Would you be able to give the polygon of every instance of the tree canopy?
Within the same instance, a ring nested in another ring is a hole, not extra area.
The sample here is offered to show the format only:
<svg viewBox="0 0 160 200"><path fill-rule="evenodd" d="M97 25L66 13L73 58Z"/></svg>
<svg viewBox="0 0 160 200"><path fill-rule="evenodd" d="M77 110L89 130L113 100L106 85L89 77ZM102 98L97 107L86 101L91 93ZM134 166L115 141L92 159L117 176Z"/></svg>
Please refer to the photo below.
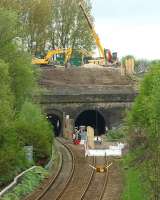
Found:
<svg viewBox="0 0 160 200"><path fill-rule="evenodd" d="M18 173L32 164L28 161L23 147L28 144L33 146L34 158L34 163L38 162L40 158L45 158L45 163L49 160L51 153L52 141L52 130L48 122L42 113L38 105L33 104L33 94L37 86L37 76L36 70L31 64L31 58L16 42L16 36L19 32L20 28L18 17L15 11L8 9L1 8L0 11L0 82L0 138L0 186L10 181Z"/></svg>
<svg viewBox="0 0 160 200"><path fill-rule="evenodd" d="M0 2L0 6L9 9L17 10L16 11L18 14L20 28L17 36L21 39L21 42L24 48L33 53L37 51L43 52L48 49L61 48L66 48L70 47L73 48L82 47L90 51L95 43L90 30L81 10L79 6L79 0L40 0L14 1L12 4L10 0L3 0ZM93 21L93 18L91 14L91 4L90 0L83 1L86 11Z"/></svg>
<svg viewBox="0 0 160 200"><path fill-rule="evenodd" d="M142 168L141 172L143 176L146 180L148 184L147 187L147 191L151 198L149 199L158 200L160 197L160 183L159 179L160 167L160 159L159 161L160 155L160 63L155 63L157 64L153 64L148 74L144 78L141 84L140 93L136 99L135 103L134 103L131 111L128 116L128 121L130 129L129 133L130 145L132 151L138 152L135 150L140 149L141 153L140 155L136 154L136 159L141 160Z"/></svg>

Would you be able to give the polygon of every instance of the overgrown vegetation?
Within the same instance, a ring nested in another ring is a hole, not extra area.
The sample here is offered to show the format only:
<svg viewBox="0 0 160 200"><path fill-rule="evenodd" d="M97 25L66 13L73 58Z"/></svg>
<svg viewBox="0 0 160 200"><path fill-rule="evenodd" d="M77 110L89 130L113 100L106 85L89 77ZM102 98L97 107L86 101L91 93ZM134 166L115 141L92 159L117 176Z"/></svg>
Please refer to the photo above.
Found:
<svg viewBox="0 0 160 200"><path fill-rule="evenodd" d="M6 184L13 179L14 176L31 165L27 159L24 150L24 145L32 145L34 153L34 162L39 162L39 160L43 160L43 165L47 162L51 155L52 137L52 129L41 112L39 106L33 103L33 95L36 90L37 92L37 73L35 68L31 64L31 57L20 48L20 43L17 47L15 39L21 32L19 23L17 13L13 11L0 8L0 81L0 154L0 187Z"/></svg>
<svg viewBox="0 0 160 200"><path fill-rule="evenodd" d="M125 138L126 134L126 127L124 126L114 129L110 130L108 130L106 134L108 140L112 141L113 140L120 140Z"/></svg>
<svg viewBox="0 0 160 200"><path fill-rule="evenodd" d="M148 195L148 183L146 177L144 177L142 172L143 170L143 164L145 163L138 160L137 161L137 157L141 157L143 155L143 151L140 149L138 148L133 151L131 151L124 157L122 161L123 169L124 181L124 185L122 197L121 199L124 200L135 200L139 199L144 200L150 200L149 196Z"/></svg>
<svg viewBox="0 0 160 200"><path fill-rule="evenodd" d="M38 161L42 164L46 163L50 157L51 153L51 143L53 142L52 135L52 129L48 124L47 120L45 118L42 114L40 109L37 105L33 105L33 104L29 102L25 102L22 107L21 111L18 113L16 121L16 131L18 134L18 138L22 145L29 145L27 146L33 145L34 147L34 160L38 162Z"/></svg>
<svg viewBox="0 0 160 200"><path fill-rule="evenodd" d="M137 183L141 189L134 191L135 195L137 194L139 190L144 191L144 194L146 194L149 200L160 200L160 62L155 62L157 63L152 64L151 68L148 74L144 78L141 84L140 93L136 99L131 111L128 115L129 134L128 135L130 150L130 155L129 153L131 159L128 161L129 169L127 173L135 173L135 176L137 176L138 180ZM127 180L127 184L129 184L130 178ZM130 200L129 196L127 198L123 198ZM127 189L123 193L127 193ZM140 185L138 182L140 180ZM130 195L132 194L130 193L127 194Z"/></svg>
<svg viewBox="0 0 160 200"><path fill-rule="evenodd" d="M44 178L48 176L48 172L43 168L41 167L37 167L33 169L34 170L28 172L24 175L23 176L17 185L8 193L4 195L1 199L4 200L10 200L14 199L15 200L19 200L26 196L28 194L32 192L40 183Z"/></svg>

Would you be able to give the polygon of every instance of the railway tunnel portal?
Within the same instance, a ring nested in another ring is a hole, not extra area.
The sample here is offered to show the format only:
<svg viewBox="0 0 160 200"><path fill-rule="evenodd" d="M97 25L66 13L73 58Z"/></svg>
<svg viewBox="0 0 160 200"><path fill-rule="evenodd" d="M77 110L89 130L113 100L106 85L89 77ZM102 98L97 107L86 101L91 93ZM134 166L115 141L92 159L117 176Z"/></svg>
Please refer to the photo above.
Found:
<svg viewBox="0 0 160 200"><path fill-rule="evenodd" d="M120 75L120 72L116 69L99 68L94 69L82 68L75 69L53 68L55 69L48 68L44 68L42 71L42 76L40 82L41 86L45 89L42 95L35 97L40 103L49 120L54 126L54 131L56 136L64 136L67 125L67 120L70 120L70 124L73 127L70 130L76 126L86 125L85 126L91 125L95 130L95 135L100 135L105 133L106 128L110 129L119 125L122 121L124 117L125 110L129 108L134 100L135 96L137 95L137 91L134 88L134 83L131 81L132 80Z"/></svg>
<svg viewBox="0 0 160 200"><path fill-rule="evenodd" d="M86 110L84 111L78 115L76 119L75 120L75 127L79 127L83 125L84 126L86 127L89 126L93 127L95 131L95 135L97 136L100 135L105 134L106 126L106 122L102 114L97 110Z"/></svg>

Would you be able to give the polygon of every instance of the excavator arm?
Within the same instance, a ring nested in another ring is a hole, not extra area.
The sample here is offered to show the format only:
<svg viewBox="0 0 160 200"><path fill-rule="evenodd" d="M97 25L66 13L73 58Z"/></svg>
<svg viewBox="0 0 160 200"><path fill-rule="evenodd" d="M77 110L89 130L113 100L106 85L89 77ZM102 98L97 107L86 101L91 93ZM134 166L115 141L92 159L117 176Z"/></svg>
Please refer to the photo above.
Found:
<svg viewBox="0 0 160 200"><path fill-rule="evenodd" d="M42 65L46 65L49 64L50 59L55 55L58 54L63 54L64 52L65 56L65 59L64 64L66 64L70 58L72 53L72 48L67 48L69 49L57 49L48 51L47 55L42 59L34 58L32 60L32 64Z"/></svg>

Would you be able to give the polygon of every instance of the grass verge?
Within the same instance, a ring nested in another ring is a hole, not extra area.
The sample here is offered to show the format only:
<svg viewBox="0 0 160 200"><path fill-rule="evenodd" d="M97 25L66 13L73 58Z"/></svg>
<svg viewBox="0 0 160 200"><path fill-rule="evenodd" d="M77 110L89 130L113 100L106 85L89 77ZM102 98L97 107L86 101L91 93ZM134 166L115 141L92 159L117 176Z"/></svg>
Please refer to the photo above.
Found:
<svg viewBox="0 0 160 200"><path fill-rule="evenodd" d="M19 181L19 183L10 191L4 195L1 199L2 200L19 200L26 196L26 195L30 193L41 183L43 179L49 175L47 171L43 168L41 167L37 167L31 171L28 172L24 175L22 177Z"/></svg>
<svg viewBox="0 0 160 200"><path fill-rule="evenodd" d="M124 187L122 196L121 200L148 200L147 194L146 191L146 183L143 182L143 178L142 169L140 165L138 167L136 164L132 164L131 166L131 162L135 156L130 153L124 158L124 159L122 163L124 170L123 169L124 179Z"/></svg>

